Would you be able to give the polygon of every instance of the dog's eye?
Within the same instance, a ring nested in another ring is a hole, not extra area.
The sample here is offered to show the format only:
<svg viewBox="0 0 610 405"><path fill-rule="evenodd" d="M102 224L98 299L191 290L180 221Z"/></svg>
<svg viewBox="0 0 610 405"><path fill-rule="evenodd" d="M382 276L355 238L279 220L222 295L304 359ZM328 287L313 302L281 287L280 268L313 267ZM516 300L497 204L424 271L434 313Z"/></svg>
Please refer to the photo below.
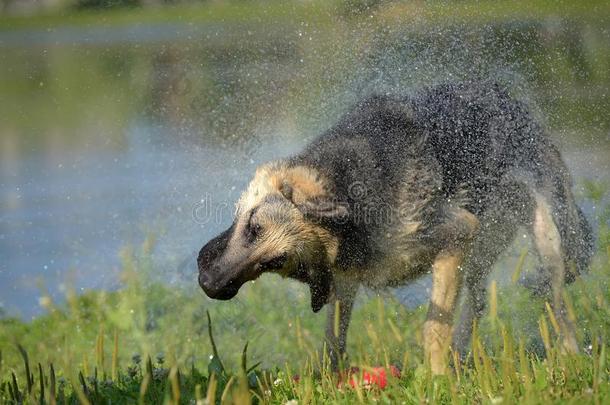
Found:
<svg viewBox="0 0 610 405"><path fill-rule="evenodd" d="M250 231L251 233L255 238L259 236L262 230L262 228L260 224L254 224L250 226Z"/></svg>
<svg viewBox="0 0 610 405"><path fill-rule="evenodd" d="M262 232L262 226L256 223L249 223L246 231L246 235L250 242L254 242L260 235Z"/></svg>
<svg viewBox="0 0 610 405"><path fill-rule="evenodd" d="M246 229L246 235L250 242L254 242L259 235L261 234L262 230L262 229L261 225L257 223L254 217L255 210L252 210L249 217L248 222Z"/></svg>

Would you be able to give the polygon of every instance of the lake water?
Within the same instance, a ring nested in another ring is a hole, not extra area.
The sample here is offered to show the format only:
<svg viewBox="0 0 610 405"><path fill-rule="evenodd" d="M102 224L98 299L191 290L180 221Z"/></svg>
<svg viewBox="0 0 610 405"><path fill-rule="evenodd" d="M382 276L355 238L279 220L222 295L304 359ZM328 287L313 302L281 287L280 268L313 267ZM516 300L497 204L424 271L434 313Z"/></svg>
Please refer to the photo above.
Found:
<svg viewBox="0 0 610 405"><path fill-rule="evenodd" d="M584 52L587 70L581 78L560 69L583 69L577 55L575 62L556 50L553 40L573 46L571 40L543 37L552 28L535 23L505 27L473 28L455 37L452 46L436 38L436 30L417 32L410 30L374 37L369 43L353 44L342 37L348 28L276 27L256 31L251 27L204 26L165 24L118 28L71 28L0 32L0 310L27 318L42 312L37 301L43 288L60 300L68 287L119 289L120 251L128 245L137 246L151 234L157 238L152 260L164 281L178 284L196 283L195 253L201 245L230 223L234 202L259 163L293 153L329 124L356 98L371 91L412 91L422 84L465 76L487 70L509 82L538 105L577 180L610 181L610 142L608 138L608 64ZM526 37L532 32L540 34L529 50L507 46L505 37L512 32ZM582 29L583 39L593 36L592 45L583 40L580 47L596 49L596 37L606 38L608 32ZM424 299L421 288L401 291L402 298L412 305ZM585 200L587 214L594 218L596 207ZM550 58L560 72L546 73ZM489 39L485 45L477 45L476 34ZM425 50L420 45L428 42L435 45ZM466 48L470 55L454 54ZM490 50L502 44L501 52ZM539 56L541 46L548 54Z"/></svg>

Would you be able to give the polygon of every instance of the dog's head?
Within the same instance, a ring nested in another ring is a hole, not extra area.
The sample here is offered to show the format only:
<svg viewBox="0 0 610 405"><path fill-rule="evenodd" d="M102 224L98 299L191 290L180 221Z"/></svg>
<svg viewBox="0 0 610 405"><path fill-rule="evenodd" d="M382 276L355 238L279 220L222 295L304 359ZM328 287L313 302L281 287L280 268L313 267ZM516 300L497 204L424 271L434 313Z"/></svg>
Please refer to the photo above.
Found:
<svg viewBox="0 0 610 405"><path fill-rule="evenodd" d="M209 297L223 300L232 299L245 282L255 279L265 272L275 272L309 284L311 292L311 307L317 313L327 301L332 283L331 267L337 254L338 240L328 228L331 223L344 221L348 214L347 206L335 202L328 190L328 185L315 170L301 166L289 166L284 163L271 163L258 168L254 178L239 200L233 224L225 231L207 243L201 250L198 257L199 283Z"/></svg>

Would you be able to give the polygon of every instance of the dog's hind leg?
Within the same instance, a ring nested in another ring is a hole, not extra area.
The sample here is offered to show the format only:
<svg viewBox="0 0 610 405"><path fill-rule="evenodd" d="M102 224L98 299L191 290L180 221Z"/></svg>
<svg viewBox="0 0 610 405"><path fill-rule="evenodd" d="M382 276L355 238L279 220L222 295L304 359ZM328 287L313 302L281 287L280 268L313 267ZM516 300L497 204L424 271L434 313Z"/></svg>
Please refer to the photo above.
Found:
<svg viewBox="0 0 610 405"><path fill-rule="evenodd" d="M514 238L516 228L512 229L505 229L506 233L501 235L495 234L496 238L492 238L490 233L486 232L473 243L472 253L464 267L464 280L466 291L464 302L462 308L459 322L454 331L453 338L453 348L463 355L467 352L471 338L472 330L474 322L480 319L486 307L487 297L487 287L488 277L498 256L510 245Z"/></svg>
<svg viewBox="0 0 610 405"><path fill-rule="evenodd" d="M576 340L574 324L567 313L563 299L562 292L565 283L566 271L566 267L565 252L563 252L560 232L553 218L551 206L546 197L539 193L535 193L536 201L536 205L532 232L534 236L535 245L544 269L549 272L550 278L550 285L551 303L554 315L559 326L560 338L565 349L570 352L578 352L578 345Z"/></svg>
<svg viewBox="0 0 610 405"><path fill-rule="evenodd" d="M334 289L328 304L326 330L326 335L325 346L332 367L335 371L341 366L344 360L345 351L346 347L347 333L354 301L356 295L359 287L357 283L349 278L344 277L340 274L335 274L334 281Z"/></svg>
<svg viewBox="0 0 610 405"><path fill-rule="evenodd" d="M487 286L488 278L498 257L513 241L518 228L505 223L499 224L495 223L484 229L479 237L474 241L471 253L464 267L465 298L462 307L460 320L454 331L453 340L453 348L463 355L467 352L471 337L473 325L482 315L486 307L487 299Z"/></svg>
<svg viewBox="0 0 610 405"><path fill-rule="evenodd" d="M562 290L565 284L573 282L577 276L587 271L594 252L594 241L590 225L577 205L571 190L572 182L569 172L558 151L553 145L541 144L534 165L530 170L535 176L535 193L536 206L532 230L536 247L542 266L542 281L547 283L538 283L536 291L550 296L554 315L558 324L563 345L566 350L574 352L578 351L573 320L568 315L563 301Z"/></svg>
<svg viewBox="0 0 610 405"><path fill-rule="evenodd" d="M466 353L470 342L473 323L481 317L485 309L487 301L487 286L488 278L498 257L511 245L515 238L519 227L531 221L533 206L532 199L528 189L523 183L516 181L508 181L503 184L501 189L494 192L503 197L490 203L488 208L480 217L480 231L473 242L473 246L464 266L465 298L462 307L460 320L454 331L453 342L453 347L462 355Z"/></svg>

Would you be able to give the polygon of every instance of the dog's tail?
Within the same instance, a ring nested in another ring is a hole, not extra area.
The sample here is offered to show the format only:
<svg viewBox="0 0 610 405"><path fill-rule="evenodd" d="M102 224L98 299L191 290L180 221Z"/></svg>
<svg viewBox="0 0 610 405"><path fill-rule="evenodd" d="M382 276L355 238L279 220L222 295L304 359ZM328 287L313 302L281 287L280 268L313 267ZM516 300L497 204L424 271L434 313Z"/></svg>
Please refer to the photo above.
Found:
<svg viewBox="0 0 610 405"><path fill-rule="evenodd" d="M535 192L541 195L548 206L552 219L559 232L562 254L565 266L565 283L572 283L578 275L582 274L588 270L594 251L594 241L592 228L581 210L577 205L572 192L572 180L568 170L558 150L551 141L543 127L533 115L527 105L519 101L512 99L506 93L501 96L511 119L504 121L509 127L504 129L513 135L509 137L512 162L519 168L533 176Z"/></svg>
<svg viewBox="0 0 610 405"><path fill-rule="evenodd" d="M534 174L536 192L542 195L545 201L550 204L552 218L559 232L565 267L565 283L571 283L580 275L587 271L594 253L594 241L592 228L575 200L572 191L572 180L568 170L557 148L544 136L537 147Z"/></svg>
<svg viewBox="0 0 610 405"><path fill-rule="evenodd" d="M572 182L570 174L557 149L550 143L544 147L542 174L538 179L540 190L547 194L552 204L554 220L559 230L562 249L565 255L566 266L565 281L569 283L574 281L577 276L587 271L589 267L594 251L594 242L592 228L580 208L576 203L571 190Z"/></svg>

